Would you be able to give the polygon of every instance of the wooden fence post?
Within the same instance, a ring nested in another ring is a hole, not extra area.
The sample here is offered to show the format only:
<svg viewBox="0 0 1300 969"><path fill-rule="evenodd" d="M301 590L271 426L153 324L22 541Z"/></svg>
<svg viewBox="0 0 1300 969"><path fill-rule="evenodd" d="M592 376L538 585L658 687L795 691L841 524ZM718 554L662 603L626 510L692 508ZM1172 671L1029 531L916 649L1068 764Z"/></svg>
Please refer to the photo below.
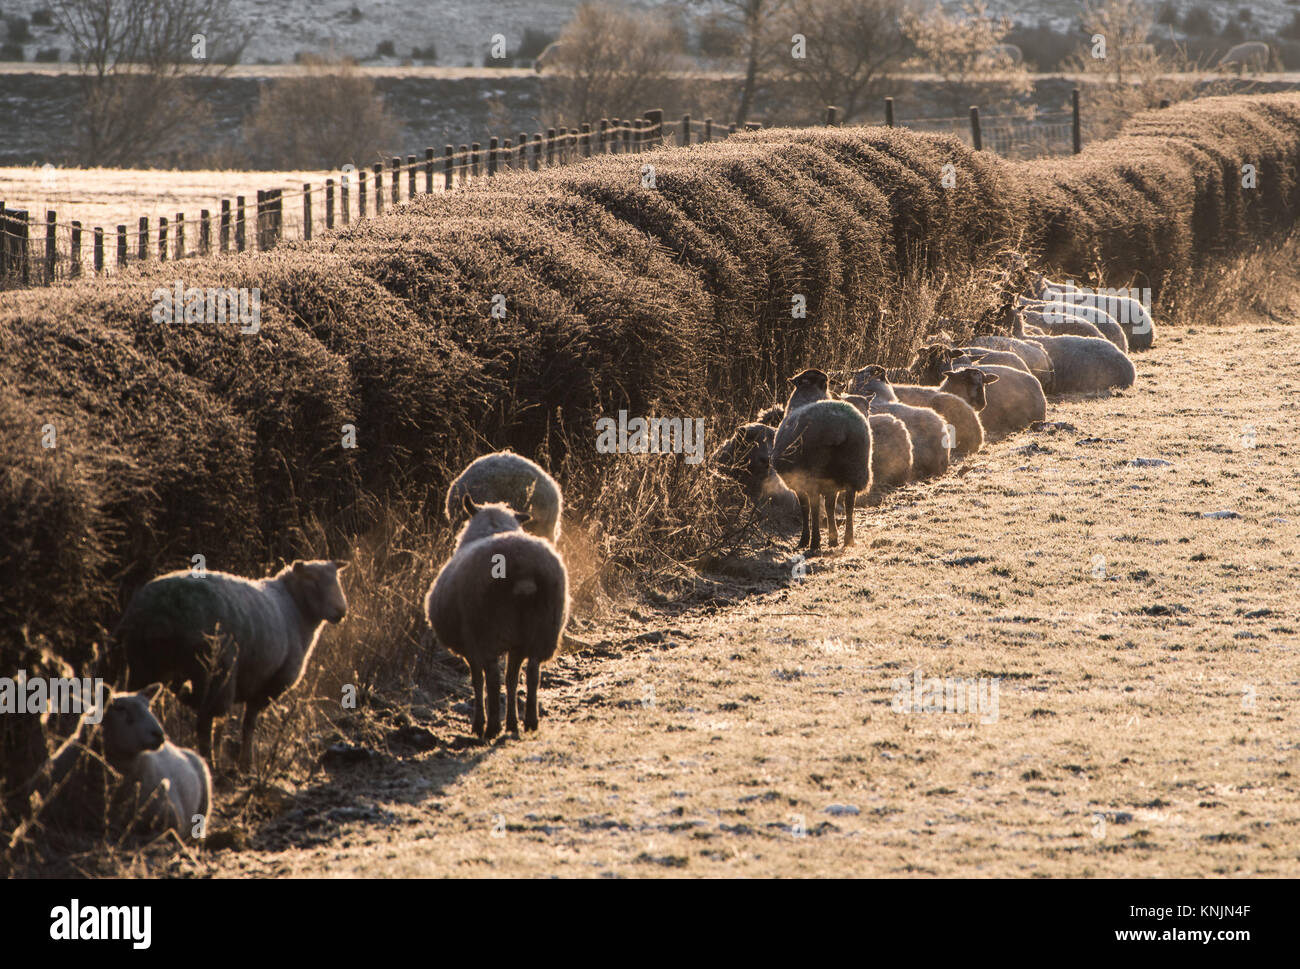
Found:
<svg viewBox="0 0 1300 969"><path fill-rule="evenodd" d="M57 259L57 227L56 223L57 215L55 210L47 210L44 269L45 277L44 281L47 285L54 281L56 263Z"/></svg>
<svg viewBox="0 0 1300 969"><path fill-rule="evenodd" d="M168 220L164 217L159 217L158 223L159 227L158 234L158 256L160 261L166 261L167 257L167 234Z"/></svg>
<svg viewBox="0 0 1300 969"><path fill-rule="evenodd" d="M99 276L103 274L104 264L104 235L102 227L95 227L93 233L93 264L96 275Z"/></svg>
<svg viewBox="0 0 1300 969"><path fill-rule="evenodd" d="M311 187L310 183L303 183L303 232L302 237L304 241L310 241L312 237L312 210Z"/></svg>
<svg viewBox="0 0 1300 969"><path fill-rule="evenodd" d="M621 119L620 124L623 129L622 143L624 153L631 153L635 150L633 140L634 127L629 119Z"/></svg>
<svg viewBox="0 0 1300 969"><path fill-rule="evenodd" d="M335 188L334 179L327 178L325 188L325 226L327 231L335 229Z"/></svg>
<svg viewBox="0 0 1300 969"><path fill-rule="evenodd" d="M476 179L480 176L480 157L481 147L479 142L473 142L471 145L471 173L473 178Z"/></svg>
<svg viewBox="0 0 1300 969"><path fill-rule="evenodd" d="M982 150L982 144L981 129L979 115L979 110L977 106L971 106L969 110L973 149L977 151Z"/></svg>
<svg viewBox="0 0 1300 969"><path fill-rule="evenodd" d="M341 224L345 226L350 224L350 181L347 173L341 173L340 180L339 213Z"/></svg>
<svg viewBox="0 0 1300 969"><path fill-rule="evenodd" d="M734 123L730 123L728 126L728 135L734 135L737 130L737 125Z"/></svg>
<svg viewBox="0 0 1300 969"><path fill-rule="evenodd" d="M138 250L138 259L143 262L147 260L148 256L148 249L149 221L147 217L140 217L138 221L138 238L137 242Z"/></svg>
<svg viewBox="0 0 1300 969"><path fill-rule="evenodd" d="M533 144L532 171L538 171L541 166L541 157L543 148L542 143L543 135L539 131L533 135Z"/></svg>
<svg viewBox="0 0 1300 969"><path fill-rule="evenodd" d="M664 113L662 109L652 109L645 112L646 128L646 138L650 145L661 147L664 143L664 127L663 123Z"/></svg>
<svg viewBox="0 0 1300 969"><path fill-rule="evenodd" d="M838 115L838 108L832 105L828 105L825 110L825 122L826 126L836 126Z"/></svg>
<svg viewBox="0 0 1300 969"><path fill-rule="evenodd" d="M81 275L81 240L82 226L80 221L74 219L71 223L70 262L70 276L76 277Z"/></svg>
<svg viewBox="0 0 1300 969"><path fill-rule="evenodd" d="M713 118L706 118L704 122L704 134L703 139L705 143L711 143L713 136Z"/></svg>
<svg viewBox="0 0 1300 969"><path fill-rule="evenodd" d="M266 214L266 190L257 190L254 236L254 245L256 250L261 251L265 250Z"/></svg>
<svg viewBox="0 0 1300 969"><path fill-rule="evenodd" d="M546 157L546 167L549 168L554 165L555 155L555 146L556 128L548 128L545 135Z"/></svg>
<svg viewBox="0 0 1300 969"><path fill-rule="evenodd" d="M417 193L417 156L413 154L407 156L408 184L408 201L413 200Z"/></svg>
<svg viewBox="0 0 1300 969"><path fill-rule="evenodd" d="M584 122L581 127L580 146L580 150L583 158L590 158L592 154L592 128L590 122Z"/></svg>
<svg viewBox="0 0 1300 969"><path fill-rule="evenodd" d="M210 254L211 248L211 215L209 209L202 209L200 215L200 227L199 250L201 255L206 256Z"/></svg>
<svg viewBox="0 0 1300 969"><path fill-rule="evenodd" d="M895 127L894 112L894 101L893 97L887 97L884 99L885 105L885 118L887 127Z"/></svg>
<svg viewBox="0 0 1300 969"><path fill-rule="evenodd" d="M184 232L184 213L177 213L175 225L175 259L183 259L185 255Z"/></svg>
<svg viewBox="0 0 1300 969"><path fill-rule="evenodd" d="M498 162L497 158L498 150L498 137L492 136L489 141L487 167L487 175L491 177L496 175Z"/></svg>
<svg viewBox="0 0 1300 969"><path fill-rule="evenodd" d="M219 252L224 254L228 251L230 240L231 216L230 200L222 198L221 205L219 228Z"/></svg>
<svg viewBox="0 0 1300 969"><path fill-rule="evenodd" d="M682 118L681 127L681 137L680 144L684 146L690 145L691 141L691 114L684 114Z"/></svg>
<svg viewBox="0 0 1300 969"><path fill-rule="evenodd" d="M431 194L434 190L434 172L435 150L431 147L426 147L425 152L425 194Z"/></svg>
<svg viewBox="0 0 1300 969"><path fill-rule="evenodd" d="M271 246L277 245L283 239L283 189L278 189L268 190L268 198L271 203L269 214L271 218L270 228L272 233Z"/></svg>
<svg viewBox="0 0 1300 969"><path fill-rule="evenodd" d="M28 212L24 210L9 210L5 208L4 203L0 203L0 277L14 277L20 279L23 285L29 284L28 244L29 238Z"/></svg>
<svg viewBox="0 0 1300 969"><path fill-rule="evenodd" d="M391 189L392 195L392 202L395 207L400 204L401 174L401 167L402 161L400 157L392 157L390 162L392 185Z"/></svg>
<svg viewBox="0 0 1300 969"><path fill-rule="evenodd" d="M247 239L246 233L245 196L236 196L236 212L235 235L236 247L237 251L241 252L245 251Z"/></svg>
<svg viewBox="0 0 1300 969"><path fill-rule="evenodd" d="M120 268L125 266L127 262L127 251L128 247L127 236L127 227L124 223L117 226L117 245L116 249L117 265Z"/></svg>
<svg viewBox="0 0 1300 969"><path fill-rule="evenodd" d="M457 167L459 171L458 183L463 186L467 183L469 175L469 146L466 144L460 144L458 153Z"/></svg>
<svg viewBox="0 0 1300 969"><path fill-rule="evenodd" d="M1078 88L1074 88L1071 93L1073 149L1073 153L1077 154L1081 152L1082 148L1081 123L1080 110L1080 97Z"/></svg>
<svg viewBox="0 0 1300 969"><path fill-rule="evenodd" d="M382 215L384 198L383 193L383 166L381 162L375 162L372 167L373 181L373 193L375 205L375 217Z"/></svg>
<svg viewBox="0 0 1300 969"><path fill-rule="evenodd" d="M518 162L515 167L521 171L527 170L528 166L527 161L527 151L528 137L526 132L522 131L518 133L518 139L516 144L518 153Z"/></svg>
<svg viewBox="0 0 1300 969"><path fill-rule="evenodd" d="M506 138L502 141L500 165L506 169L513 168L513 156L512 139Z"/></svg>
<svg viewBox="0 0 1300 969"><path fill-rule="evenodd" d="M363 219L367 217L367 172L363 167L357 170L358 180L358 218Z"/></svg>
<svg viewBox="0 0 1300 969"><path fill-rule="evenodd" d="M444 191L451 191L453 187L454 177L454 147L446 144L444 152Z"/></svg>
<svg viewBox="0 0 1300 969"><path fill-rule="evenodd" d="M563 126L558 129L557 154L557 160L559 164L566 164L568 160L568 130L567 126Z"/></svg>
<svg viewBox="0 0 1300 969"><path fill-rule="evenodd" d="M598 153L603 154L608 153L608 134L609 122L607 118L603 118L598 121L597 142Z"/></svg>

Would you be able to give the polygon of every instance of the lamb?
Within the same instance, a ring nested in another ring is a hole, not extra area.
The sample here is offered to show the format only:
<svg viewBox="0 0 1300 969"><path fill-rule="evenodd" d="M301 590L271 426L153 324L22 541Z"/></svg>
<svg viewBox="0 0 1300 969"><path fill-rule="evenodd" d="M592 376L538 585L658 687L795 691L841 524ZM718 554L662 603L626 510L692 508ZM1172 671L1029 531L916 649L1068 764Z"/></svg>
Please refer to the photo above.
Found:
<svg viewBox="0 0 1300 969"><path fill-rule="evenodd" d="M889 383L886 369L878 365L872 365L855 372L850 380L849 392L853 394L874 394L879 398L919 407L927 407L939 413L953 428L952 449L959 456L966 456L976 452L983 446L984 432L977 413L965 400L934 387Z"/></svg>
<svg viewBox="0 0 1300 969"><path fill-rule="evenodd" d="M507 731L518 734L517 691L520 668L527 659L525 730L537 730L540 664L555 656L568 617L569 603L567 567L549 541L523 532L529 516L502 503L475 504L467 495L462 500L468 521L459 533L453 554L435 577L425 599L425 615L440 644L464 659L469 667L475 695L471 730L481 739L494 737L501 732L499 655L507 653L506 693ZM484 672L488 689L486 727L484 715Z"/></svg>
<svg viewBox="0 0 1300 969"><path fill-rule="evenodd" d="M885 414L871 414L859 408L867 418L872 438L871 456L872 474L872 487L865 497L870 500L878 498L884 491L907 484L912 478L912 443L906 425L895 417ZM784 413L784 405L774 405L759 416L775 417L778 424ZM793 495L769 466L767 471L784 494ZM756 427L771 429L768 425L752 424L742 426L741 431ZM767 452L770 458L770 443ZM769 478L768 489L772 487Z"/></svg>
<svg viewBox="0 0 1300 969"><path fill-rule="evenodd" d="M798 499L784 484L771 466L771 459L777 425L783 415L783 407L778 407L775 424L756 422L743 424L711 455L710 462L722 473L738 481L751 501L756 504L770 503L773 508L784 511L798 512Z"/></svg>
<svg viewBox="0 0 1300 969"><path fill-rule="evenodd" d="M866 417L850 404L829 398L829 377L823 370L809 369L789 379L794 387L775 437L772 466L782 479L799 497L803 527L798 547L818 551L821 544L819 499L824 503L828 522L829 544L833 548L837 542L835 512L838 493L844 492L846 515L844 547L852 546L854 537L854 508L856 493L871 490L872 480L871 430Z"/></svg>
<svg viewBox="0 0 1300 969"><path fill-rule="evenodd" d="M1054 394L1095 393L1114 387L1132 386L1137 376L1131 359L1107 340L1091 337L1064 335L1059 336L1039 335L1026 337L1030 341L1038 344L1050 357L1054 374ZM1025 336L1020 315L1015 313L1015 334L1018 339Z"/></svg>
<svg viewBox="0 0 1300 969"><path fill-rule="evenodd" d="M211 763L213 719L227 715L235 702L244 702L244 719L239 762L240 771L251 771L253 733L259 713L300 680L325 622L340 623L347 613L347 602L338 577L345 561L295 561L274 576L256 581L217 571L198 573L182 570L157 577L135 592L113 636L126 658L129 690L155 682L170 684L183 702L197 710L198 750ZM178 693L187 681L193 689Z"/></svg>
<svg viewBox="0 0 1300 969"><path fill-rule="evenodd" d="M1020 300L1020 305L1026 312L1026 319L1053 335L1070 335L1099 336L1108 340L1123 352L1128 352L1128 341L1126 332L1106 310L1083 302L1075 302L1070 295L1043 301Z"/></svg>
<svg viewBox="0 0 1300 969"><path fill-rule="evenodd" d="M204 760L193 750L179 747L168 740L150 705L162 689L162 683L154 683L139 691L115 696L107 707L102 725L104 753L109 765L124 776L117 800L131 818L140 817L150 829L174 830L183 837L193 831L205 832L212 793L210 773Z"/></svg>
<svg viewBox="0 0 1300 969"><path fill-rule="evenodd" d="M840 399L854 406L866 417L891 416L901 421L908 433L912 451L912 480L943 475L947 470L950 462L949 449L945 444L947 423L937 412L929 408L912 406L871 396L843 394Z"/></svg>
<svg viewBox="0 0 1300 969"><path fill-rule="evenodd" d="M450 485L445 504L446 517L455 528L463 523L463 499L467 495L478 503L500 502L531 516L525 531L556 543L561 531L562 494L558 483L538 464L508 449L479 457L466 467Z"/></svg>

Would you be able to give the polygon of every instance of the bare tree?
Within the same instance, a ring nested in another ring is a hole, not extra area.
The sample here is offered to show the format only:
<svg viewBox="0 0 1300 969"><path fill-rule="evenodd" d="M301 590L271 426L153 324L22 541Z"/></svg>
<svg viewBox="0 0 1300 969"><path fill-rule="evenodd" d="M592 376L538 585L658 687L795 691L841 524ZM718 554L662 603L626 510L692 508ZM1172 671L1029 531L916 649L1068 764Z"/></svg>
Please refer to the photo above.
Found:
<svg viewBox="0 0 1300 969"><path fill-rule="evenodd" d="M840 108L843 121L852 120L882 84L888 71L900 65L910 52L911 46L901 27L901 19L908 6L908 0L790 0L782 19L791 37L802 35L807 45L802 57L792 56L786 69L792 79L801 82L805 91L818 107L833 104Z"/></svg>
<svg viewBox="0 0 1300 969"><path fill-rule="evenodd" d="M922 16L912 12L905 13L902 23L903 32L916 47L918 65L936 72L945 83L945 90L955 114L979 95L1007 98L1026 93L1032 88L1026 68L996 56L994 49L1013 26L1008 19L990 15L982 0L962 4L960 12L949 14L937 5Z"/></svg>
<svg viewBox="0 0 1300 969"><path fill-rule="evenodd" d="M736 117L736 125L744 125L753 109L755 97L761 80L782 66L789 55L789 38L783 36L781 16L791 0L715 0L722 20L735 30L739 38L739 50L745 70Z"/></svg>
<svg viewBox="0 0 1300 969"><path fill-rule="evenodd" d="M355 61L333 61L318 57L304 57L302 75L278 79L263 87L257 108L245 127L245 142L250 155L256 163L279 169L337 168L349 163L360 166L383 159L397 140L399 125L376 91L373 80L359 72Z"/></svg>
<svg viewBox="0 0 1300 969"><path fill-rule="evenodd" d="M79 67L83 99L81 137L75 154L83 165L122 166L188 149L187 139L205 117L204 104L184 78L219 73L237 58L243 43L232 43L229 33L229 0L54 0L54 13L72 45L70 59Z"/></svg>
<svg viewBox="0 0 1300 969"><path fill-rule="evenodd" d="M575 121L589 121L604 117L628 117L643 109L654 92L661 87L678 64L679 39L667 19L653 14L636 13L604 2L586 2L579 6L572 21L561 31L545 62L556 112Z"/></svg>

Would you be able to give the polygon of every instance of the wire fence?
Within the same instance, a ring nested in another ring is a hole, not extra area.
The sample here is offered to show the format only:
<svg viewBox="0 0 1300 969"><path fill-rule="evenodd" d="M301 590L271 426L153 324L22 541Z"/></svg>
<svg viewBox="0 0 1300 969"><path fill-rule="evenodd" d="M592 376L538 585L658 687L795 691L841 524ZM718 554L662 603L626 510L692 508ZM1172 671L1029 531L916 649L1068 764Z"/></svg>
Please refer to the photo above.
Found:
<svg viewBox="0 0 1300 969"><path fill-rule="evenodd" d="M373 164L369 170L347 166L320 182L258 190L255 197L241 195L221 199L218 208L106 227L84 225L78 220L60 220L55 210L47 210L43 222L35 212L10 208L0 199L0 289L44 285L85 276L104 276L135 264L178 260L231 252L270 250L287 237L308 240L427 194L459 190L518 171L538 171L571 164L597 155L642 153L668 144L685 145L720 141L737 132L737 124L716 125L712 119L665 122L662 110L650 110L638 119L612 119L503 138L445 146L441 154L429 146L421 156L412 154ZM969 118L916 119L903 124L911 129L949 131L976 147L1019 159L1079 151L1079 116L1076 90L1072 117L1052 115L980 118L975 106ZM886 121L894 126L893 98L886 98ZM827 107L826 124L837 124L837 108Z"/></svg>

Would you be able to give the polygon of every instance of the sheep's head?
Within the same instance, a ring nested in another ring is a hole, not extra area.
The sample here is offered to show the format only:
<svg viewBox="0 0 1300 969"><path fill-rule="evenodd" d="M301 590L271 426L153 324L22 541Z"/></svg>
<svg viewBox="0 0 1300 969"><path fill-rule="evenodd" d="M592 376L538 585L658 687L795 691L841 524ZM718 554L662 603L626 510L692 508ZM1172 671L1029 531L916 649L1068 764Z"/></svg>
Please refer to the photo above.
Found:
<svg viewBox="0 0 1300 969"><path fill-rule="evenodd" d="M882 399L890 399L890 395L881 392L888 387L887 372L883 366L873 364L856 371L850 378L847 388L848 393L858 395L874 393Z"/></svg>
<svg viewBox="0 0 1300 969"><path fill-rule="evenodd" d="M986 386L996 382L1000 378L995 374L987 374L977 369L964 367L957 370L944 372L940 390L957 396L964 400L976 411L983 410L987 403Z"/></svg>
<svg viewBox="0 0 1300 969"><path fill-rule="evenodd" d="M822 370L810 368L788 379L793 388L786 410L787 415L794 408L829 398L829 376Z"/></svg>
<svg viewBox="0 0 1300 969"><path fill-rule="evenodd" d="M149 706L163 688L161 683L153 683L137 692L117 695L109 702L105 711L102 726L105 756L114 767L128 762L140 753L159 749L166 739L163 728Z"/></svg>
<svg viewBox="0 0 1300 969"><path fill-rule="evenodd" d="M919 349L910 367L919 384L926 385L936 385L941 382L943 373L950 368L951 361L961 356L963 352L944 344L932 344Z"/></svg>
<svg viewBox="0 0 1300 969"><path fill-rule="evenodd" d="M465 543L500 533L519 530L533 518L530 514L514 511L507 503L499 502L476 504L467 493L463 498L462 507L468 521L459 534L457 541L457 547Z"/></svg>
<svg viewBox="0 0 1300 969"><path fill-rule="evenodd" d="M289 586L295 599L306 616L335 623L339 622L346 616L348 605L339 578L339 573L348 563L339 560L327 561L323 560L313 561L295 560L288 571Z"/></svg>
<svg viewBox="0 0 1300 969"><path fill-rule="evenodd" d="M773 472L770 465L776 430L771 426L760 423L749 423L742 426L715 451L712 460L718 470L740 482L750 496L756 498L763 493Z"/></svg>

